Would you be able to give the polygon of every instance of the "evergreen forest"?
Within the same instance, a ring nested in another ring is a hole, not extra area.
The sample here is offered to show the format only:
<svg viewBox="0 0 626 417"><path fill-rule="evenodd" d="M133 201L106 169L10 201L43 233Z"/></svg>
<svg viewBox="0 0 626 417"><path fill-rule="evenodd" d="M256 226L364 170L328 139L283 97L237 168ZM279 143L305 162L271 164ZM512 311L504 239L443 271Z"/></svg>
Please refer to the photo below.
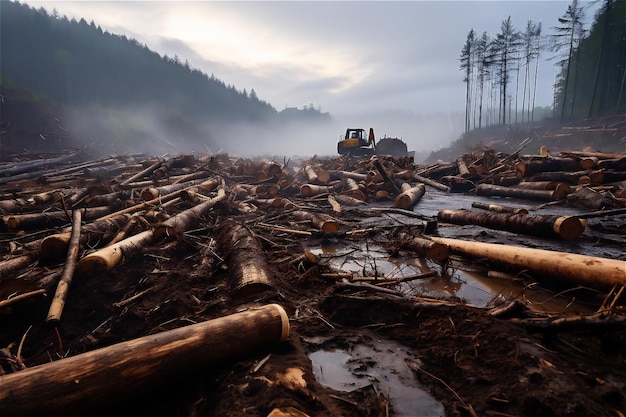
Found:
<svg viewBox="0 0 626 417"><path fill-rule="evenodd" d="M250 123L268 126L296 121L327 122L332 118L312 105L279 111L258 97L255 91L240 90L183 62L177 57L161 56L136 40L104 31L93 22L72 19L12 1L0 1L0 16L1 38L0 85L4 92L9 88L21 88L31 92L33 100L45 100L62 106L66 115L80 115L72 125L72 133L108 145L132 142L157 140L155 136L162 136L161 142L169 142L174 138L218 148L219 144L213 127L217 124Z"/></svg>
<svg viewBox="0 0 626 417"><path fill-rule="evenodd" d="M539 59L545 55L555 63L557 70L553 91L552 117L561 122L573 120L622 114L626 112L626 0L603 0L591 22L587 26L586 8L577 0L572 0L547 34L541 24L529 20L521 31L516 28L510 16L502 21L500 32L494 35L484 32L479 35L474 29L470 30L461 51L459 59L466 91L466 104L465 131L492 125L507 125L537 120L534 98Z"/></svg>

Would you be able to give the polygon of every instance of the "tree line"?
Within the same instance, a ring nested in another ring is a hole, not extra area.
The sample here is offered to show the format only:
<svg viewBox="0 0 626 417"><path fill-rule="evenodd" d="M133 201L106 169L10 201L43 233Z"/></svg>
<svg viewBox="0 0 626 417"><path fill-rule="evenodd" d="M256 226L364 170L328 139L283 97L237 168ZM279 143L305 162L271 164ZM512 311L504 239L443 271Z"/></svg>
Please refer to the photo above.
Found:
<svg viewBox="0 0 626 417"><path fill-rule="evenodd" d="M626 0L604 0L589 30L585 29L585 10L577 0L573 0L550 33L544 35L542 25L529 20L523 30L516 30L510 16L501 23L500 32L493 36L484 31L480 36L473 28L469 31L459 57L460 64L466 89L465 116L465 131L489 125L519 123L535 120L535 103L540 56L549 52L558 69L553 89L553 114L561 121L573 118L585 118L623 113L625 109L626 49L626 26L624 22Z"/></svg>
<svg viewBox="0 0 626 417"><path fill-rule="evenodd" d="M212 121L235 122L282 123L293 118L317 121L330 120L330 115L312 107L286 112L277 110L269 103L259 98L255 90L241 90L199 70L177 56L160 55L134 39L107 32L94 23L60 16L55 9L51 14L43 8L36 9L15 1L1 1L0 6L1 50L0 85L25 87L38 97L70 108L91 109L103 113L132 107L157 109L158 118L178 132L192 127L200 131Z"/></svg>

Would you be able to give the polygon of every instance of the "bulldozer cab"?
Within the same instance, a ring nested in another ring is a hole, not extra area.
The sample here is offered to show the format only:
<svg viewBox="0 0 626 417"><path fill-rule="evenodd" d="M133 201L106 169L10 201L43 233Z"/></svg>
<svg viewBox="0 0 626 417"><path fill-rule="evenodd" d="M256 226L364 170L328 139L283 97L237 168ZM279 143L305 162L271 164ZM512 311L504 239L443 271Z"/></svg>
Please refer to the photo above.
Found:
<svg viewBox="0 0 626 417"><path fill-rule="evenodd" d="M354 140L355 138L358 142L357 146L362 147L368 146L369 145L365 129L354 129L348 128L345 135L345 139L350 139Z"/></svg>

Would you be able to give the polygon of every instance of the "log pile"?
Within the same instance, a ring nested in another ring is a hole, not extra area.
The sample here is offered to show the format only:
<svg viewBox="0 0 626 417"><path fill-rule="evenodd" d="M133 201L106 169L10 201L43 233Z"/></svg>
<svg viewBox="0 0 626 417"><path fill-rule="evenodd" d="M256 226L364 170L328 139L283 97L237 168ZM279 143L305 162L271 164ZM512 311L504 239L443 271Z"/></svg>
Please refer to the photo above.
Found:
<svg viewBox="0 0 626 417"><path fill-rule="evenodd" d="M284 296L272 276L279 257L301 276L310 272L352 291L378 291L389 296L403 296L388 286L400 283L384 276L360 277L324 270L316 256L305 250L293 257L294 241L298 248L308 246L307 239L350 239L376 235L379 243L391 252L402 251L445 268L452 255L486 260L516 274L520 270L609 293L626 285L626 261L548 251L542 251L437 237L436 222L479 227L567 242L575 241L585 234L586 217L623 214L626 207L626 154L564 153L557 156L544 155L498 154L488 149L476 154L465 154L452 163L418 165L410 158L313 158L291 167L289 161L256 161L226 155L162 157L154 158L143 155L114 156L86 162L76 152L34 162L18 162L0 166L0 229L3 244L0 265L1 303L13 298L16 304L46 294L52 300L47 321L62 326L64 305L72 302L72 280L97 280L147 256L162 257L163 248L194 244L202 254L197 265L211 264L215 275L226 272L232 311ZM81 355L0 377L0 407L13 413L38 412L34 383L51 385L49 400L61 414L70 402L84 402L88 392L72 396L72 381L90 379L99 396L118 394L104 387L104 375L130 375L123 367L138 366L132 382L144 389L153 378L189 371L193 366L174 371L171 360L159 364L154 352L169 356L171 345L182 345L179 355L192 354L203 367L223 357L206 343L216 337L236 339L232 360L252 347L266 349L288 337L288 320L282 307L272 305L264 317L224 318L230 328L208 321L172 333L160 332L146 340L142 338ZM584 216L532 215L526 209L506 206L521 201L566 205L595 212ZM424 221L410 226L399 222L389 230L354 222L355 218L368 219L380 217L386 212ZM450 207L431 217L420 215L420 202L432 192L450 194ZM478 211L456 209L453 194L461 192L488 198L494 202L473 204ZM431 271L411 279L439 276ZM127 299L136 300L144 294L140 292ZM288 254L281 258L272 250Z"/></svg>

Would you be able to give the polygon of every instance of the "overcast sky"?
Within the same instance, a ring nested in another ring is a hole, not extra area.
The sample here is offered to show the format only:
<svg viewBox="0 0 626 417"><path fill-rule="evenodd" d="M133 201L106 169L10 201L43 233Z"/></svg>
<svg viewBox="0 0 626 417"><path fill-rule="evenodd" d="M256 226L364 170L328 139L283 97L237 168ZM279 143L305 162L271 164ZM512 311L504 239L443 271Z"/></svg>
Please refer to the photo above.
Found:
<svg viewBox="0 0 626 417"><path fill-rule="evenodd" d="M337 117L355 114L384 114L399 110L413 114L464 112L465 90L459 65L459 54L471 28L480 36L484 31L493 36L499 32L502 21L510 15L516 29L523 30L528 20L542 24L544 34L550 33L571 2L567 1L348 1L274 1L39 1L21 0L34 7L45 7L69 18L92 20L104 30L136 39L161 55L178 56L180 60L241 90L255 90L259 98L272 104L277 110L313 104ZM551 106L553 84L556 70L553 62L543 62L540 66L536 105ZM588 8L586 22L591 22L594 12ZM545 59L552 53L544 52Z"/></svg>

